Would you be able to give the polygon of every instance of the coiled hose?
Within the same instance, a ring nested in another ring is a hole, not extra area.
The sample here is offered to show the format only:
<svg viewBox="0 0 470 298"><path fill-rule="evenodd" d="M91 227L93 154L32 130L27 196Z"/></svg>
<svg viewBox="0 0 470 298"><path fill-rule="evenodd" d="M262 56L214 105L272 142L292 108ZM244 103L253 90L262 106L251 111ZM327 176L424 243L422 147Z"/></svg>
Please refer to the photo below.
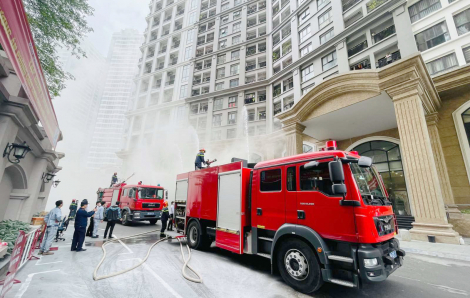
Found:
<svg viewBox="0 0 470 298"><path fill-rule="evenodd" d="M191 251L188 245L186 244L188 251L188 260L183 251L183 244L180 238L184 238L183 236L171 237L167 237L160 239L151 245L147 252L146 256L142 261L130 268L106 275L101 276L97 276L97 272L106 258L106 245L115 242L126 239L129 239L141 236L146 234L159 232L159 230L154 230L152 231L146 232L124 237L119 238L115 238L107 241L102 245L103 255L99 263L95 269L93 275L93 279L96 281L116 276L133 270L144 264L150 256L151 251L158 243L176 238L179 241L180 245L181 254L184 262L182 269L182 274L184 278L190 281L197 283L202 283L202 279L198 273L188 264L191 258ZM192 271L198 278L194 278L188 275L186 271L186 267L187 268Z"/></svg>

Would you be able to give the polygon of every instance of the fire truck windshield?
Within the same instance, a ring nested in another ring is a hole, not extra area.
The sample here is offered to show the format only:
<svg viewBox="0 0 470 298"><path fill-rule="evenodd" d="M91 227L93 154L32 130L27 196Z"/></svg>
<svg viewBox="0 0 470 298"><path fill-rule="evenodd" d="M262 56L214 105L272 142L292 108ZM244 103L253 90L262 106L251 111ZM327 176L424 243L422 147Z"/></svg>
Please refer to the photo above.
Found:
<svg viewBox="0 0 470 298"><path fill-rule="evenodd" d="M163 199L163 189L153 188L139 188L138 191L138 195L140 199Z"/></svg>
<svg viewBox="0 0 470 298"><path fill-rule="evenodd" d="M363 198L365 203L371 205L389 205L390 203L388 199L385 195L381 187L380 181L375 172L372 168L368 167L361 167L357 164L353 163L350 164L351 168L354 178Z"/></svg>

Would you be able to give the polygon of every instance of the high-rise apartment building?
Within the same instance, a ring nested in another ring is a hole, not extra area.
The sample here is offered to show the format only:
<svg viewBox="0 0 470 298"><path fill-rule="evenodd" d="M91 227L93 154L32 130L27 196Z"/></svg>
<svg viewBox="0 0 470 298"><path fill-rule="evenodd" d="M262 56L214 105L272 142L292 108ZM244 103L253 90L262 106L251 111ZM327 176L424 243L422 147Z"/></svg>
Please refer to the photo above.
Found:
<svg viewBox="0 0 470 298"><path fill-rule="evenodd" d="M470 146L468 141L470 116L470 101L462 95L468 94L469 67L470 25L470 2L463 0L263 0L252 1L230 0L155 0L150 3L139 71L135 101L128 115L130 125L120 156L125 159L141 148L155 144L158 134L172 123L188 123L197 134L197 146L208 148L208 155L218 157L224 163L232 156L247 158L253 162L323 149L326 139L336 139L340 149L358 151L363 155L372 156L388 191L401 226L411 228L414 239L425 239L426 235L438 234L441 242L458 243L458 235L448 223L444 210L450 206L470 203L470 197L464 189L470 191ZM299 175L300 186L306 177ZM454 170L448 170L447 163L451 163Z"/></svg>
<svg viewBox="0 0 470 298"><path fill-rule="evenodd" d="M137 63L141 55L139 48L143 39L141 34L135 30L131 29L127 29L113 34L107 58L108 62L108 67L102 96L94 129L92 141L88 155L87 166L90 168L100 168L118 166L120 162L115 153L121 144L126 125L126 121L125 114L128 108L134 86L133 79L137 72Z"/></svg>
<svg viewBox="0 0 470 298"><path fill-rule="evenodd" d="M86 162L93 133L93 128L95 124L101 98L106 70L106 59L89 41L84 41L81 45L82 49L86 52L87 57L79 59L73 55L68 50L64 49L58 50L59 62L62 66L64 70L72 74L75 79L67 81L67 87L61 92L61 96L54 100L54 106L57 113L58 120L61 124L63 132L72 137L63 142L59 143L59 149L67 153L67 159L63 161L69 166L74 167L86 164Z"/></svg>

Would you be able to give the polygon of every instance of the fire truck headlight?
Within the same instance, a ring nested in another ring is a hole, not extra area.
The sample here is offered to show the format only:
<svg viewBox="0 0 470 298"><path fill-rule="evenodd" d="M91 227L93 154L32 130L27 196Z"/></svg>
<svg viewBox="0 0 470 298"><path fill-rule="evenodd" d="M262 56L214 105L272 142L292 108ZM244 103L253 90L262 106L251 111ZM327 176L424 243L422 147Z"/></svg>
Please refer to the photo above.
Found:
<svg viewBox="0 0 470 298"><path fill-rule="evenodd" d="M134 217L140 217L140 213L136 212L135 214L134 212Z"/></svg>
<svg viewBox="0 0 470 298"><path fill-rule="evenodd" d="M377 266L378 262L376 258L371 258L373 259L364 259L364 265L367 269L368 268L372 267Z"/></svg>

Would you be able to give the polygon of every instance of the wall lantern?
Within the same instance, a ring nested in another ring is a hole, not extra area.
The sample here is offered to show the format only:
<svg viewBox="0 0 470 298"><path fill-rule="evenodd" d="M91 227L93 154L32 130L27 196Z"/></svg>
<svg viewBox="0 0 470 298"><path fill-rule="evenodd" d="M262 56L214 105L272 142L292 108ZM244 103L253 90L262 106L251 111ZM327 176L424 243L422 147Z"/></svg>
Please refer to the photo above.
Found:
<svg viewBox="0 0 470 298"><path fill-rule="evenodd" d="M13 143L12 144L8 143L4 151L3 156L3 157L7 156L8 160L12 163L17 164L19 163L21 159L25 158L26 154L32 150L28 145L27 146L25 141L23 144L19 144ZM13 155L15 159L13 160L9 159L11 158L11 154Z"/></svg>
<svg viewBox="0 0 470 298"><path fill-rule="evenodd" d="M55 174L51 173L43 173L42 180L44 183L48 183L49 182L54 178Z"/></svg>
<svg viewBox="0 0 470 298"><path fill-rule="evenodd" d="M53 183L53 187L56 188L59 184L61 181L59 180L54 180Z"/></svg>

